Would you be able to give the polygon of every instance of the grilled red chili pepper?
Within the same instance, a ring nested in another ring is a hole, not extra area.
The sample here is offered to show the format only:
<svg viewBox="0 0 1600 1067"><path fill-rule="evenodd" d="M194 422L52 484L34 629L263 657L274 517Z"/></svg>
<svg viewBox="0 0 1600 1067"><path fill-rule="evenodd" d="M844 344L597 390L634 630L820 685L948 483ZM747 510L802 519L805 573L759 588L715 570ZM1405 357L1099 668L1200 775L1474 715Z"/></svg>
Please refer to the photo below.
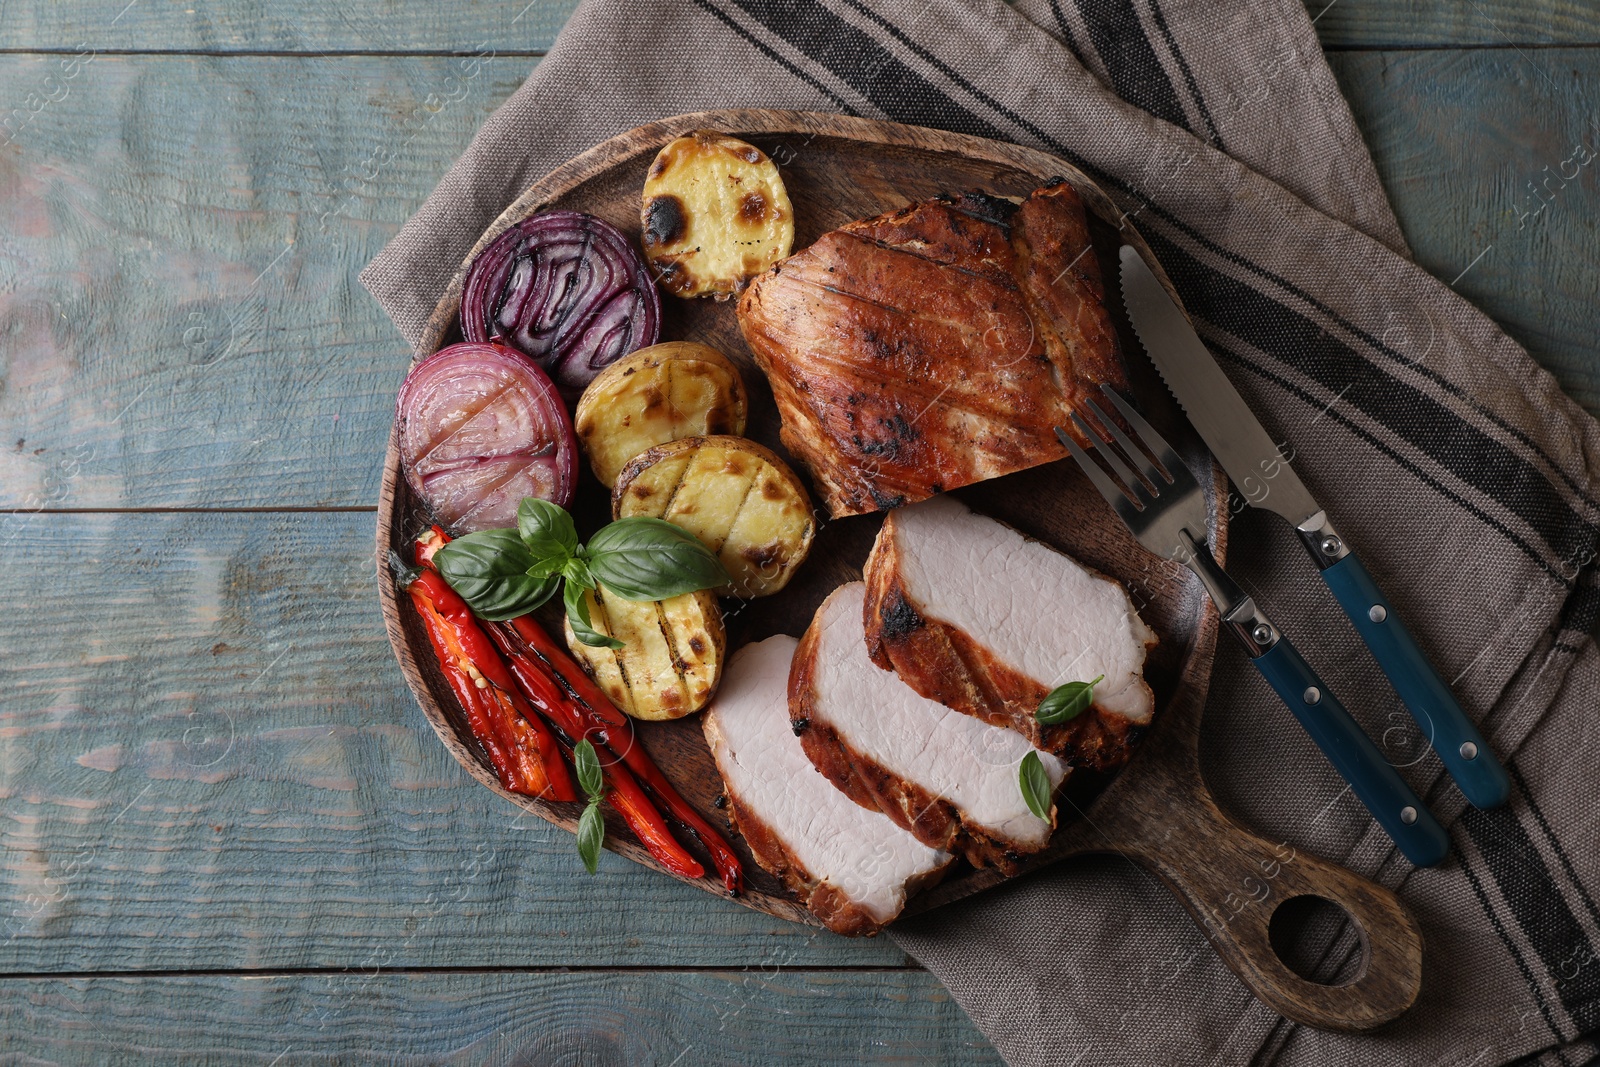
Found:
<svg viewBox="0 0 1600 1067"><path fill-rule="evenodd" d="M673 819L698 838L707 849L729 894L738 894L744 885L742 863L723 837L677 792L638 742L630 719L613 705L588 676L531 616L522 616L505 623L489 624L497 645L506 652L526 696L550 715L553 721L576 740L586 738L597 744L597 756L603 748L627 767ZM436 525L416 543L416 562L432 569L432 555L451 539Z"/></svg>
<svg viewBox="0 0 1600 1067"><path fill-rule="evenodd" d="M656 797L669 816L700 839L709 852L728 893L737 894L743 886L742 863L727 842L683 799L637 741L630 720L611 703L587 675L530 616L521 616L506 623L494 624L499 631L508 627L520 638L537 664L542 664L548 679L587 725L605 740L606 747L618 755Z"/></svg>
<svg viewBox="0 0 1600 1067"><path fill-rule="evenodd" d="M421 569L411 587L414 600L417 595L424 596L447 625L450 634L460 646L462 653L490 684L509 692L515 691L512 678L480 624L467 605L435 570Z"/></svg>
<svg viewBox="0 0 1600 1067"><path fill-rule="evenodd" d="M470 731L483 747L503 786L511 791L520 791L517 771L491 724L479 690L459 666L457 657L448 646L441 629L443 622L425 598L413 593L413 601L424 624L442 672L466 714Z"/></svg>
<svg viewBox="0 0 1600 1067"><path fill-rule="evenodd" d="M415 546L415 558L418 565L434 570L433 557L439 549L452 540L442 527L435 524L426 532L418 536Z"/></svg>
<svg viewBox="0 0 1600 1067"><path fill-rule="evenodd" d="M504 787L510 791L565 801L577 800L577 791L552 732L521 695L503 661L463 601L434 570L420 570L407 588L423 619L445 674L468 716L469 727L488 753Z"/></svg>
<svg viewBox="0 0 1600 1067"><path fill-rule="evenodd" d="M636 778L607 746L604 732L584 722L572 703L547 675L512 629L502 624L490 624L489 633L504 656L524 696L573 742L586 739L594 745L597 757L612 786L609 799L650 853L670 871L686 878L700 878L705 874L703 866L676 841L660 813L640 787Z"/></svg>
<svg viewBox="0 0 1600 1067"><path fill-rule="evenodd" d="M613 787L607 797L646 849L668 871L684 878L697 879L704 877L705 869L673 836L665 820L628 769L614 758L608 764L602 759L603 771ZM597 746L597 753L605 751L603 746Z"/></svg>

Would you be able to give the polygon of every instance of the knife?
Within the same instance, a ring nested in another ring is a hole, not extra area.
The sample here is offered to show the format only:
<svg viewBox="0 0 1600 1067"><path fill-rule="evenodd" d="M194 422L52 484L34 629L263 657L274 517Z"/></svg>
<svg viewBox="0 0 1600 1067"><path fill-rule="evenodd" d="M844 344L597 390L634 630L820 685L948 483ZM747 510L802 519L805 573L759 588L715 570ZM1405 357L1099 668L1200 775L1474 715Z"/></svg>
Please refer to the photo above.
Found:
<svg viewBox="0 0 1600 1067"><path fill-rule="evenodd" d="M1466 798L1479 809L1498 807L1508 799L1510 786L1507 773L1371 577L1201 341L1189 321L1135 249L1125 244L1120 250L1122 291L1127 312L1147 354L1197 431L1247 501L1289 520L1315 561L1324 580Z"/></svg>

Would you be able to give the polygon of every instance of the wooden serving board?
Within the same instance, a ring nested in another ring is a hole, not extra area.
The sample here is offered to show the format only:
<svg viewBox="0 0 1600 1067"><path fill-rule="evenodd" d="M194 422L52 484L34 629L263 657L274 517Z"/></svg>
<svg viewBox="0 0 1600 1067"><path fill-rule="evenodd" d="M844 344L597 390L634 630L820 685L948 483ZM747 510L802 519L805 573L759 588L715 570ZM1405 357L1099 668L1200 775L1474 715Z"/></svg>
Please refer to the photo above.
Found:
<svg viewBox="0 0 1600 1067"><path fill-rule="evenodd" d="M1232 969L1266 1004L1295 1020L1337 1029L1368 1029L1396 1017L1415 999L1420 981L1420 935L1394 894L1337 866L1255 836L1220 811L1206 789L1198 764L1199 725L1219 626L1216 614L1188 570L1143 551L1074 465L1066 460L955 491L963 501L1125 582L1159 640L1145 674L1157 697L1157 716L1128 767L1112 778L1076 775L1059 801L1060 826L1048 848L1031 859L1022 874L1085 852L1119 852L1141 863L1169 884ZM1121 306L1116 279L1119 244L1132 244L1166 278L1142 239L1103 191L1066 162L1037 151L973 137L829 114L739 110L681 115L634 129L583 153L532 186L488 228L443 295L418 349L426 354L460 339L457 320L462 274L477 252L504 229L537 211L562 208L597 214L637 240L641 190L647 167L662 144L693 129L712 128L753 142L779 163L795 212L797 250L838 225L943 193L977 189L1001 196L1026 194L1053 176L1070 180L1086 204L1136 402L1201 477L1211 508L1211 543L1221 559L1227 539L1226 482L1145 360ZM724 603L730 650L777 633L801 635L826 594L858 578L882 519L880 515L821 521L811 555L784 592L764 599ZM379 584L386 627L406 679L443 743L484 787L566 829L575 829L580 806L526 798L503 790L471 737L408 601L385 579ZM1329 899L1354 916L1369 951L1361 977L1342 987L1322 986L1300 978L1278 959L1268 940L1269 919L1281 902L1307 894ZM751 397L748 435L784 456L773 399L738 330L733 303L663 296L662 340L697 340L719 349L740 365ZM714 825L728 825L714 804L723 786L695 715L672 722L639 724L638 734L665 774ZM391 548L404 555L427 518L401 476L393 435L385 462L377 535L380 570ZM744 842L730 828L729 837L745 862L749 886L740 903L797 922L817 922L778 881L755 864ZM939 885L910 901L906 914L925 911L996 885L1003 876L961 865ZM608 492L584 466L573 512L584 537L609 520ZM661 869L612 812L605 846L638 863ZM548 629L560 634L559 604L543 610ZM693 884L720 894L722 886L709 876Z"/></svg>

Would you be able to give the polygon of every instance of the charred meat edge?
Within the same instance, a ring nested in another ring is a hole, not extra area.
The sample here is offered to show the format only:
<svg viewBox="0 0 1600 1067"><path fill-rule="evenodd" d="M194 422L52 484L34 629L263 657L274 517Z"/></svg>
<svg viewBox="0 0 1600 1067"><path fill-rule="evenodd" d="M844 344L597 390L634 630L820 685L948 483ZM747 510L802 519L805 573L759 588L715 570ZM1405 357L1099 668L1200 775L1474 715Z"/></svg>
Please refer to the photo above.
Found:
<svg viewBox="0 0 1600 1067"><path fill-rule="evenodd" d="M1027 851L1015 841L992 835L983 827L965 823L957 806L914 783L904 779L847 745L828 721L815 715L813 666L820 629L813 623L799 641L789 679L789 705L791 721L809 720L800 737L807 756L822 774L859 805L883 813L926 845L962 856L975 867L992 867L1007 875L1019 872Z"/></svg>
<svg viewBox="0 0 1600 1067"><path fill-rule="evenodd" d="M836 885L816 878L788 852L779 834L758 817L744 810L740 799L729 785L724 794L728 799L726 814L731 824L744 838L758 864L779 879L828 929L845 936L874 936L884 927ZM949 863L908 881L905 887L907 901L917 893L938 883L948 869ZM707 719L704 725L708 733L716 729L714 721Z"/></svg>
<svg viewBox="0 0 1600 1067"><path fill-rule="evenodd" d="M1008 666L965 631L925 616L899 581L894 512L888 513L864 568L866 585L864 627L869 655L876 665L893 671L918 694L996 726L1012 729L1026 736L1035 746L1060 757L1071 766L1096 771L1113 771L1126 763L1146 727L1092 704L1090 713L1051 727L1037 722L1035 711L1050 689Z"/></svg>

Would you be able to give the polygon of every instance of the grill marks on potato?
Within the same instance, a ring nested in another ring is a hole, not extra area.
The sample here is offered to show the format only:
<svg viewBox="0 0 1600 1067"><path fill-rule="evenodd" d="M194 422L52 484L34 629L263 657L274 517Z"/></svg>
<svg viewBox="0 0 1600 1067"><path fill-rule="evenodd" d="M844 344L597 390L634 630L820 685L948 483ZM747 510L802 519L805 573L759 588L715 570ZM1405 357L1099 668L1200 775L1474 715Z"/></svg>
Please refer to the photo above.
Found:
<svg viewBox="0 0 1600 1067"><path fill-rule="evenodd" d="M713 296L723 300L738 292L748 280L790 255L794 232L792 207L775 163L753 145L714 131L700 130L664 145L650 168L644 185L641 215L643 248L663 287L681 297Z"/></svg>
<svg viewBox="0 0 1600 1067"><path fill-rule="evenodd" d="M633 499L640 500L656 497L656 501L648 508L635 511L624 504L619 507L614 504L614 514L619 518L624 511L665 518L668 513L676 514L673 510L677 495L683 484L683 476L693 458L692 451L665 457L661 462L659 471L652 471L650 479L636 479L638 484L630 484L628 492Z"/></svg>
<svg viewBox="0 0 1600 1067"><path fill-rule="evenodd" d="M767 200L759 191L744 195L740 200L739 207L739 217L745 221L753 223L765 220L767 209Z"/></svg>
<svg viewBox="0 0 1600 1067"><path fill-rule="evenodd" d="M646 201L643 216L643 243L647 246L669 246L679 244L686 235L687 227L686 210L681 200L672 194L654 196Z"/></svg>
<svg viewBox="0 0 1600 1067"><path fill-rule="evenodd" d="M624 643L624 649L614 650L587 646L577 642L567 628L568 646L614 704L633 717L654 720L678 718L703 708L710 699L720 679L725 638L715 596L703 590L660 601L634 602L618 597L602 585L586 593L593 628Z"/></svg>
<svg viewBox="0 0 1600 1067"><path fill-rule="evenodd" d="M712 447L696 449L661 517L668 521L693 530L713 552L721 551L755 478L755 464L753 459L737 451Z"/></svg>
<svg viewBox="0 0 1600 1067"><path fill-rule="evenodd" d="M745 429L748 403L741 376L732 362L715 349L693 342L666 342L632 353L603 371L585 391L578 404L573 426L596 475L609 489L628 460L656 445L687 437L714 434L741 434Z"/></svg>
<svg viewBox="0 0 1600 1067"><path fill-rule="evenodd" d="M782 588L808 552L816 526L810 498L792 471L773 452L753 442L729 436L709 436L679 440L653 448L632 460L619 476L613 494L614 517L645 516L661 518L690 531L717 555L733 579L730 592L742 597L765 596Z"/></svg>

